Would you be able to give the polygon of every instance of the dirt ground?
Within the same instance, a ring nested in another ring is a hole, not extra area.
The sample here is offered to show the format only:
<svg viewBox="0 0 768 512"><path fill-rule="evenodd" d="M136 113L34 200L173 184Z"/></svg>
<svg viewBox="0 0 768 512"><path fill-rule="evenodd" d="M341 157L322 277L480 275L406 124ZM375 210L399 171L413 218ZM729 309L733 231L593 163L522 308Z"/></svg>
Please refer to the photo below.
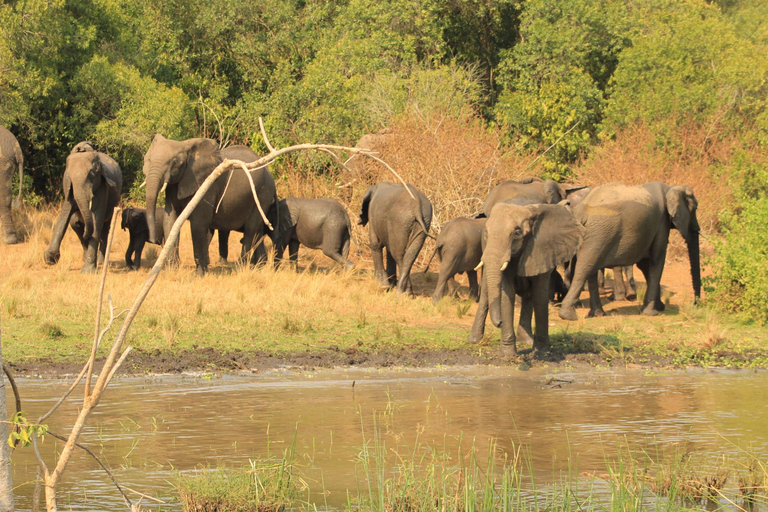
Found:
<svg viewBox="0 0 768 512"><path fill-rule="evenodd" d="M284 354L253 350L222 351L212 347L196 347L182 352L158 349L150 350L134 349L120 373L127 374L166 374L202 372L209 373L257 373L288 368L309 370L317 368L344 367L369 367L382 368L395 366L410 367L465 365L516 365L524 369L532 365L608 365L611 359L606 354L591 352L572 353L554 348L549 354L533 356L521 348L521 354L513 357L498 345L498 332L489 325L487 329L491 339L479 345L467 345L463 348L444 350L426 350L422 347L409 346L406 340L400 349L375 351L331 345ZM691 279L688 263L670 257L663 276L663 293L672 303L690 302L692 297ZM31 377L76 375L82 367L80 363L41 359L27 362L17 361L10 365L15 373ZM603 298L605 310L612 316L639 316L639 304L635 302L616 302L608 300L611 282L606 280L607 291ZM430 301L436 279L436 273L432 276L416 275L414 280L416 297L412 300ZM324 266L323 256L304 253L302 260L303 265ZM668 357L660 356L645 362L645 366L664 367L671 364ZM557 305L550 305L550 325L566 324L557 315ZM465 276L457 276L460 286L459 293L466 296L468 291ZM464 318L468 333L474 317L474 305ZM636 268L635 277L638 283L643 283L642 274ZM431 272L437 272L439 264L433 262ZM585 291L581 299L588 299ZM368 262L357 262L364 265Z"/></svg>

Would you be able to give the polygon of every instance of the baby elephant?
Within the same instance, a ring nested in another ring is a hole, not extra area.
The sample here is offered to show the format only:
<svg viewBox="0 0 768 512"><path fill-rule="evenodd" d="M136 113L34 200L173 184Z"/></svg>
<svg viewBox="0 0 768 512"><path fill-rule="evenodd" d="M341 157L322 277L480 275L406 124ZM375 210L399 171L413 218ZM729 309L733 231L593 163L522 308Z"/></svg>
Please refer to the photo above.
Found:
<svg viewBox="0 0 768 512"><path fill-rule="evenodd" d="M472 219L460 217L452 220L445 224L436 240L436 252L441 263L437 285L432 299L436 305L445 293L446 284L458 273L466 272L469 281L470 295L476 302L479 297L477 274L475 267L480 263L482 255L482 234L487 218Z"/></svg>
<svg viewBox="0 0 768 512"><path fill-rule="evenodd" d="M279 228L280 232L277 236L276 255L281 259L287 246L292 264L297 264L299 244L312 249L321 249L324 254L345 267L351 268L355 265L347 259L350 247L351 222L345 208L336 200L327 198L309 199L292 197L279 201L279 208L280 217Z"/></svg>
<svg viewBox="0 0 768 512"><path fill-rule="evenodd" d="M146 210L142 208L127 207L122 213L121 229L129 231L130 238L128 248L125 255L126 264L128 268L138 270L141 265L141 257L144 246L149 239L149 230L146 217ZM157 233L164 234L163 225L165 217L165 213L163 208L156 208L155 220ZM164 243L164 237L161 237L160 244ZM132 260L132 256L135 256L135 260Z"/></svg>

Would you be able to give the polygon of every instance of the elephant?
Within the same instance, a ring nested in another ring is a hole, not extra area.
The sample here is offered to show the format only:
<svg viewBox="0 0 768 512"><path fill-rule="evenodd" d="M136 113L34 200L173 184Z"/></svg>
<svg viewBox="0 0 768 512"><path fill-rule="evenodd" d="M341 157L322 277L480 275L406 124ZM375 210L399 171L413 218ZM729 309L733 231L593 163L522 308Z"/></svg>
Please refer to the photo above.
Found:
<svg viewBox="0 0 768 512"><path fill-rule="evenodd" d="M399 293L412 293L412 285L410 277L410 271L429 233L432 217L432 206L427 197L410 183L407 190L403 185L383 182L371 186L366 190L361 204L359 224L363 226L369 225L369 237L376 277L382 287L389 288L396 285ZM383 248L387 249L387 261L385 269L383 261ZM397 279L397 268L401 274Z"/></svg>
<svg viewBox="0 0 768 512"><path fill-rule="evenodd" d="M324 254L346 268L353 268L354 264L348 260L351 237L351 223L348 215L343 205L338 200L327 198L312 199L291 197L280 201L280 232L276 237L276 252L278 257L282 257L286 247L289 247L290 259L293 264L297 264L299 244L312 249L321 249Z"/></svg>
<svg viewBox="0 0 768 512"><path fill-rule="evenodd" d="M534 351L546 350L549 345L548 322L548 309L550 285L553 270L576 254L582 242L585 230L570 211L562 205L551 205L541 204L521 206L516 204L500 203L493 208L484 228L482 261L477 267L483 269L480 301L468 342L477 343L483 336L486 318L489 312L494 325L501 328L501 344L513 354L517 353L514 317L515 295L521 295L522 301L517 337L533 342ZM534 313L536 321L535 336L532 331L532 317Z"/></svg>
<svg viewBox="0 0 768 512"><path fill-rule="evenodd" d="M556 269L552 271L549 284L549 301L556 304L561 302L567 293L568 289L561 274Z"/></svg>
<svg viewBox="0 0 768 512"><path fill-rule="evenodd" d="M503 182L493 188L489 193L484 204L483 213L487 218L495 204L512 199L518 199L517 204L556 204L566 199L572 194L585 188L580 186L564 188L552 179L544 180L537 177L527 177L517 181L511 180Z"/></svg>
<svg viewBox="0 0 768 512"><path fill-rule="evenodd" d="M487 219L483 218L473 219L460 217L447 222L437 237L435 250L441 262L437 285L432 299L436 305L445 293L446 284L458 273L466 272L469 281L470 295L475 301L479 300L479 287L475 267L480 263L482 254L482 233Z"/></svg>
<svg viewBox="0 0 768 512"><path fill-rule="evenodd" d="M179 141L168 139L157 133L144 157L143 171L146 177L146 192L147 220L150 232L150 240L156 243L160 239L154 216L158 197L165 190L165 228L169 231L171 226L203 182L220 163L226 158L249 162L257 160L258 156L247 146L233 146L220 151L216 141L208 138L196 138ZM249 180L241 170L227 171L218 178L189 217L197 275L204 275L209 264L208 246L210 229L244 232L241 258L244 262L253 249L251 263L266 260L266 254L262 244L257 244L265 230L265 224L254 200ZM276 184L268 169L264 168L250 172L254 183L258 200L270 223L274 226L278 225Z"/></svg>
<svg viewBox="0 0 768 512"><path fill-rule="evenodd" d="M121 229L129 231L129 243L125 257L126 265L129 269L138 270L141 265L141 257L144 246L149 240L149 229L147 221L146 210L142 208L128 207L122 211ZM159 241L160 246L165 242L165 210L156 206L155 215L156 231L164 234ZM219 264L227 260L229 231L219 231L219 249L220 259ZM177 246L173 260L177 262L179 258ZM211 238L213 234L213 229L210 233Z"/></svg>
<svg viewBox="0 0 768 512"><path fill-rule="evenodd" d="M4 127L0 126L0 221L3 227L5 243L9 245L16 244L19 240L13 223L11 211L12 203L12 182L14 173L18 170L19 176L19 188L18 199L20 203L23 179L23 155L19 144L15 136Z"/></svg>
<svg viewBox="0 0 768 512"><path fill-rule="evenodd" d="M107 240L114 208L119 204L122 185L122 172L116 161L104 153L98 152L88 142L81 142L74 147L67 158L63 181L64 200L57 220L54 226L51 241L44 255L45 262L49 265L57 264L60 256L60 247L68 222L80 240L84 253L83 273L95 272L97 265L104 261Z"/></svg>
<svg viewBox="0 0 768 512"><path fill-rule="evenodd" d="M654 182L639 186L629 186L619 183L612 183L595 188L584 201L574 209L574 215L586 229L584 242L575 257L572 283L559 312L561 319L577 320L575 305L584 283L588 281L590 294L590 306L589 317L605 315L598 293L597 272L600 268L632 265L636 264L645 277L647 288L642 307L642 314L654 316L666 309L661 299L661 282L670 231L673 227L680 232L687 243L695 300L700 297L701 284L699 242L699 226L696 213L698 204L692 188L685 186L670 186L661 182Z"/></svg>
<svg viewBox="0 0 768 512"><path fill-rule="evenodd" d="M141 208L128 207L122 211L121 229L129 231L129 243L125 256L126 266L130 269L138 270L141 265L141 257L144 246L149 239L149 230L146 215L146 210ZM165 212L160 208L156 208L155 219L157 232L164 232L164 228ZM164 237L159 240L160 244L164 243Z"/></svg>

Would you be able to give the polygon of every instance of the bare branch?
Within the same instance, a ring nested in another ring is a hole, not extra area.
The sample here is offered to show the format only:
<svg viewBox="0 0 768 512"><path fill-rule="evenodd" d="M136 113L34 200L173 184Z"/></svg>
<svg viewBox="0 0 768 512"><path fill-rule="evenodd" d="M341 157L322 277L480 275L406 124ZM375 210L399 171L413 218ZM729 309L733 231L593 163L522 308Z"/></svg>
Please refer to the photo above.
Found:
<svg viewBox="0 0 768 512"><path fill-rule="evenodd" d="M116 372L123 363L127 357L130 352L132 351L132 347L128 346L111 370L107 379L107 386L114 376Z"/></svg>
<svg viewBox="0 0 768 512"><path fill-rule="evenodd" d="M13 377L9 367L3 362L3 370L9 381L11 385L15 399L16 414L22 410L21 398L19 391L16 383Z"/></svg>
<svg viewBox="0 0 768 512"><path fill-rule="evenodd" d="M233 163L240 166L247 177L250 185L254 200L265 224L271 231L275 231L272 225L267 218L265 213L262 207L258 197L253 179L245 163L234 159Z"/></svg>
<svg viewBox="0 0 768 512"><path fill-rule="evenodd" d="M267 147L270 152L271 153L276 152L274 148L271 144L266 133L263 122L263 121L260 115L259 120L259 124L261 133L265 143Z"/></svg>
<svg viewBox="0 0 768 512"><path fill-rule="evenodd" d="M75 446L81 449L91 456L107 474L122 496L128 508L131 509L132 503L111 472L93 452L82 444L75 442ZM65 437L48 430L47 434L62 441L68 441Z"/></svg>

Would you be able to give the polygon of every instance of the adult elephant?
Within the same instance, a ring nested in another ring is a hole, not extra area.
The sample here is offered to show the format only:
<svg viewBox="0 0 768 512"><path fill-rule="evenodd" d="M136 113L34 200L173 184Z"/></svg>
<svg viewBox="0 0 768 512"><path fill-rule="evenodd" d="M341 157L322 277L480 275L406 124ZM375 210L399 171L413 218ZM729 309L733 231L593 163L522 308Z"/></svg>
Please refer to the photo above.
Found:
<svg viewBox="0 0 768 512"><path fill-rule="evenodd" d="M493 188L489 193L484 203L483 212L487 218L496 204L516 198L518 204L556 204L565 199L571 190L578 190L584 187L566 190L555 181L550 179L546 180L536 177L527 177L517 181L511 180L503 182Z"/></svg>
<svg viewBox="0 0 768 512"><path fill-rule="evenodd" d="M12 203L12 182L14 173L18 170L19 178L19 191L18 198L21 199L21 194L23 178L23 155L19 144L13 133L0 125L0 220L3 228L5 243L10 245L18 243L17 233L13 223L11 211Z"/></svg>
<svg viewBox="0 0 768 512"><path fill-rule="evenodd" d="M428 235L432 218L432 206L427 197L412 185L408 185L408 191L403 185L384 182L371 186L366 190L361 206L359 224L363 226L369 225L369 236L376 277L384 288L397 285L397 291L401 293L412 293L412 284L410 278L410 271ZM383 262L383 248L387 249L387 258L386 269ZM397 276L397 268L400 272L399 280Z"/></svg>
<svg viewBox="0 0 768 512"><path fill-rule="evenodd" d="M78 237L84 250L84 260L83 273L95 272L97 264L103 264L108 236L114 208L119 204L122 185L122 176L120 168L116 161L104 153L98 152L87 142L81 142L74 147L67 158L63 181L63 190L64 198L58 218L54 226L51 241L44 255L45 262L49 265L57 264L60 256L60 247L68 222Z"/></svg>
<svg viewBox="0 0 768 512"><path fill-rule="evenodd" d="M642 311L646 315L656 315L663 311L665 306L661 300L661 281L665 260L670 230L675 227L686 241L691 268L692 281L695 297L699 299L701 286L699 243L699 226L696 214L698 203L691 188L686 186L670 186L660 182L653 182L640 186L628 186L618 183L604 185L593 190L574 211L574 215L586 229L584 243L576 255L571 286L562 304L559 315L566 320L577 320L575 305L584 283L588 282L590 294L590 316L605 316L598 292L597 271L602 268L637 264L644 275L647 285Z"/></svg>
<svg viewBox="0 0 768 512"><path fill-rule="evenodd" d="M165 192L166 227L167 231L207 177L226 158L250 162L259 158L250 148L243 146L233 146L221 151L216 141L208 138L196 138L180 141L168 139L157 133L145 155L143 171L146 176L146 197L147 219L150 231L150 240L156 243L160 236L155 226L154 212L158 196ZM248 179L240 169L224 173L218 178L189 218L197 275L205 274L209 263L208 247L210 229L244 232L241 256L242 261L251 253L251 263L265 259L265 252L262 244L255 245L265 231L266 227L253 197ZM257 199L270 222L277 227L277 198L274 180L267 168L249 172L255 184Z"/></svg>
<svg viewBox="0 0 768 512"><path fill-rule="evenodd" d="M485 225L481 266L483 271L480 301L469 339L470 344L479 341L483 336L486 318L490 310L491 322L501 329L501 343L513 352L517 352L514 322L515 294L520 295L522 299L518 337L533 341L534 350L544 350L549 346L548 324L548 306L551 275L556 266L571 259L580 247L585 230L568 209L561 205L547 205L539 204L523 206L509 203L500 203L494 207ZM535 337L532 331L532 317L534 313L536 321Z"/></svg>

